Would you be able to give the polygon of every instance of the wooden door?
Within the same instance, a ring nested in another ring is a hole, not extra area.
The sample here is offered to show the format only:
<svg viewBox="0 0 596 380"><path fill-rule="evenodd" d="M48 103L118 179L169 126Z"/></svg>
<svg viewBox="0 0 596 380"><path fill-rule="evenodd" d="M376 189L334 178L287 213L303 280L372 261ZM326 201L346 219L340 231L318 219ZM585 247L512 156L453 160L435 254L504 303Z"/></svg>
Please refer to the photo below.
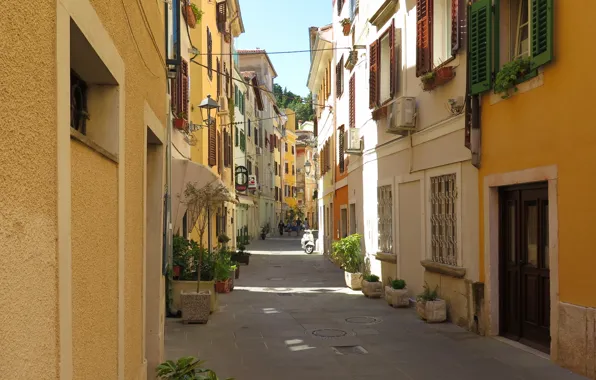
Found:
<svg viewBox="0 0 596 380"><path fill-rule="evenodd" d="M501 312L500 325L501 335L541 350L548 353L550 344L550 281L548 239L548 190L546 184L534 184L522 187L506 188L502 189L500 196L501 209L500 222L500 300Z"/></svg>

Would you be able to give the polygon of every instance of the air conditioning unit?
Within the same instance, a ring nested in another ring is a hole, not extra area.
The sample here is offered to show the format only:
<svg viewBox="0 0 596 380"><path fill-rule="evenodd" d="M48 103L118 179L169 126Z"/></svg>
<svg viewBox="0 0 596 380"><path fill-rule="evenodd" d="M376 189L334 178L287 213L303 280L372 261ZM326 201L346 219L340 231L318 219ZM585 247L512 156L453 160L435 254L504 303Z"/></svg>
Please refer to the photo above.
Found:
<svg viewBox="0 0 596 380"><path fill-rule="evenodd" d="M218 103L219 107L217 112L218 114L227 113L228 111L228 102L226 97L224 96L220 96L218 99Z"/></svg>
<svg viewBox="0 0 596 380"><path fill-rule="evenodd" d="M416 124L416 99L413 97L400 97L391 105L390 116L389 114L387 133L397 134L402 136L407 135L409 131L414 131Z"/></svg>
<svg viewBox="0 0 596 380"><path fill-rule="evenodd" d="M359 134L359 130L356 128L349 128L346 138L347 141L344 143L346 147L345 152L349 154L357 155L361 155L363 151L363 142Z"/></svg>
<svg viewBox="0 0 596 380"><path fill-rule="evenodd" d="M257 146L256 149L256 155L262 155L263 153L263 149L261 147Z"/></svg>

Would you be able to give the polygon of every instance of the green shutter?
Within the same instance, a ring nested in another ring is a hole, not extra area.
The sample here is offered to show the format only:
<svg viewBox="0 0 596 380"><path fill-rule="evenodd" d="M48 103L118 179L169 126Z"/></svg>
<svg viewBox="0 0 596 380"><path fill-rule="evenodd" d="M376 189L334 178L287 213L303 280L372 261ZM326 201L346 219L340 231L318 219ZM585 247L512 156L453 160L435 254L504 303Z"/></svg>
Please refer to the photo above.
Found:
<svg viewBox="0 0 596 380"><path fill-rule="evenodd" d="M491 27L492 23L491 4L491 0L478 0L470 6L469 40L470 42L469 50L470 80L470 88L471 94L478 94L489 90L491 86Z"/></svg>
<svg viewBox="0 0 596 380"><path fill-rule="evenodd" d="M237 124L235 127L235 146L238 147L239 143L239 130Z"/></svg>
<svg viewBox="0 0 596 380"><path fill-rule="evenodd" d="M235 92L234 96L235 94L234 101L235 99L235 104L238 105L238 98L239 90L237 86L236 85L234 86Z"/></svg>
<svg viewBox="0 0 596 380"><path fill-rule="evenodd" d="M553 57L553 0L531 0L531 32L532 54L533 61L532 68L536 68L550 62Z"/></svg>

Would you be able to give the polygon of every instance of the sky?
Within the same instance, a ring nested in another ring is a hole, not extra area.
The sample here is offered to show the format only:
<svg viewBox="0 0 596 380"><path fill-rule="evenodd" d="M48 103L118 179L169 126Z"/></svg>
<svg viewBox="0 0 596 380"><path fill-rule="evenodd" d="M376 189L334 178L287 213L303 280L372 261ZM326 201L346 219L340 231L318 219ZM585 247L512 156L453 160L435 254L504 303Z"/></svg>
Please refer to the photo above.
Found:
<svg viewBox="0 0 596 380"><path fill-rule="evenodd" d="M295 50L309 50L308 28L312 26L322 26L330 23L332 16L332 0L239 0L245 31L236 41L237 50L261 48L269 52ZM306 52L293 54L273 54L269 56L278 75L274 82L297 94L305 97L309 91L306 85L310 66L310 54Z"/></svg>

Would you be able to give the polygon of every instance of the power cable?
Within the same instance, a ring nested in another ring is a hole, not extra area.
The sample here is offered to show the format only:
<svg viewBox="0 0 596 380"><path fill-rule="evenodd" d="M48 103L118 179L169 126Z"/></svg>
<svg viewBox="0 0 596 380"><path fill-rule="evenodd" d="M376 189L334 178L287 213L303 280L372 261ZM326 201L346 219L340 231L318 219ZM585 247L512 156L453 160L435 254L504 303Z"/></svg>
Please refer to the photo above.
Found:
<svg viewBox="0 0 596 380"><path fill-rule="evenodd" d="M280 51L269 52L265 51L250 51L240 52L245 49L240 49L235 53L221 53L218 55L256 55L265 54L267 55L286 54L307 53L319 51L324 51L347 50L352 50L348 47L339 47L337 48L318 49L306 50L302 50ZM206 55L210 53L201 53L198 55ZM250 50L252 49L247 49Z"/></svg>

